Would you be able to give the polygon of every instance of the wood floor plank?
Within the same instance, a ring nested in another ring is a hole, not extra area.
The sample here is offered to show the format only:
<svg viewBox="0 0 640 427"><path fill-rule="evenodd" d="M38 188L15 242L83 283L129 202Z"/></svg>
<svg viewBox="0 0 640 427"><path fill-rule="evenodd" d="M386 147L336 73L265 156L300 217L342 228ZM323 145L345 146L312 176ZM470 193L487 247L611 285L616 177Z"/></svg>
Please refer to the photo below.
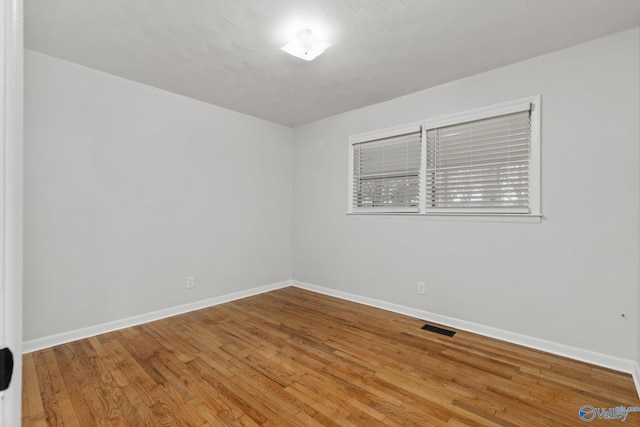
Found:
<svg viewBox="0 0 640 427"><path fill-rule="evenodd" d="M60 369L64 369L64 365L57 362L56 355L52 349L48 349L52 351L45 352L45 357L53 391L55 393L57 402L60 410L59 411L61 422L64 425L77 425L79 422L76 416L76 412L71 397L73 394L68 390Z"/></svg>
<svg viewBox="0 0 640 427"><path fill-rule="evenodd" d="M35 372L37 377L40 390L40 394L42 401L42 406L44 409L44 418L48 426L58 426L63 425L61 418L60 411L61 409L58 403L55 392L52 385L53 381L46 362L47 354L51 352L51 349L46 349L35 354L33 360L34 360Z"/></svg>
<svg viewBox="0 0 640 427"><path fill-rule="evenodd" d="M23 426L31 426L399 426L560 426L583 425L577 414L582 404L602 408L640 405L632 379L630 375L462 331L450 338L419 329L425 321L291 287L23 355ZM630 413L626 425L640 425L640 413Z"/></svg>
<svg viewBox="0 0 640 427"><path fill-rule="evenodd" d="M28 424L35 426L46 426L45 415L43 403L42 392L40 386L33 356L34 353L23 355L23 416L22 418L23 424Z"/></svg>

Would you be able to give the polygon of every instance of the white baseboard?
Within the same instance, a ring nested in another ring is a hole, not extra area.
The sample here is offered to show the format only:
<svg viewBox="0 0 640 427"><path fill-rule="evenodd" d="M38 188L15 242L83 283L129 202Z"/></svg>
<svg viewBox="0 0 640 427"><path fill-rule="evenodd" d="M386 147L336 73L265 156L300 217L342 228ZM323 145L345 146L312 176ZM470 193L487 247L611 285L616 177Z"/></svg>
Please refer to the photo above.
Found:
<svg viewBox="0 0 640 427"><path fill-rule="evenodd" d="M513 343L596 365L631 374L640 397L640 365L635 361L616 357L504 330L408 307L392 303L293 280L280 282L174 307L89 327L23 342L23 354L94 336L113 331L154 321L200 309L209 307L286 287L292 286L330 296L441 324L454 328Z"/></svg>
<svg viewBox="0 0 640 427"><path fill-rule="evenodd" d="M142 324L209 307L282 288L293 285L290 281L285 281L232 293L195 302L152 312L127 318L76 330L23 342L23 354L90 337L117 330Z"/></svg>
<svg viewBox="0 0 640 427"><path fill-rule="evenodd" d="M557 355L627 373L633 376L637 392L640 397L640 367L636 361L603 354L589 350L575 347L479 324L387 302L318 286L298 281L292 281L293 285L300 288L354 302L417 318L485 336L543 351Z"/></svg>

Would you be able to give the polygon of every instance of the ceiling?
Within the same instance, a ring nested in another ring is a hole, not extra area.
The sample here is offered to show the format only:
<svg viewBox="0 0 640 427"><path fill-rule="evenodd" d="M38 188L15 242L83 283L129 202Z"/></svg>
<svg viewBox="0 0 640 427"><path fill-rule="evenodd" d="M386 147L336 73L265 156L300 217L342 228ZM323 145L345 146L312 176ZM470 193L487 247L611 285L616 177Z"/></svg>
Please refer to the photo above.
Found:
<svg viewBox="0 0 640 427"><path fill-rule="evenodd" d="M640 25L640 0L26 0L25 5L25 47L45 54L284 125L295 126L346 111L383 101ZM326 37L333 45L315 61L305 62L279 50L297 30L296 25L308 27Z"/></svg>

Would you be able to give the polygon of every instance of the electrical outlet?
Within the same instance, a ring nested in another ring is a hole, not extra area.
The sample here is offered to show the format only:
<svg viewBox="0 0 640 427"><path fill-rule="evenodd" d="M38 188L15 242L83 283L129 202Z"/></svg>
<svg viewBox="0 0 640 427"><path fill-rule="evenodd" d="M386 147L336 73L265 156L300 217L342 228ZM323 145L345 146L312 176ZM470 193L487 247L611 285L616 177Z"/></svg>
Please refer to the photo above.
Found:
<svg viewBox="0 0 640 427"><path fill-rule="evenodd" d="M195 286L195 276L187 276L187 280L186 287L188 289L194 288Z"/></svg>
<svg viewBox="0 0 640 427"><path fill-rule="evenodd" d="M424 295L426 292L426 283L424 282L417 282L417 293L421 295Z"/></svg>

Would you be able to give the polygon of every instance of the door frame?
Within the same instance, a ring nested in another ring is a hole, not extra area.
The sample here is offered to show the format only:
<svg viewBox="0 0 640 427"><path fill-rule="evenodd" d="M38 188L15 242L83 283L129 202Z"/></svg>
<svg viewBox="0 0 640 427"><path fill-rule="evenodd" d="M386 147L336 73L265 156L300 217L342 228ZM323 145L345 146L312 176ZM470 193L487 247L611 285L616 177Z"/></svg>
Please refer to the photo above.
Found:
<svg viewBox="0 0 640 427"><path fill-rule="evenodd" d="M4 295L0 312L3 316L4 346L9 347L14 354L14 371L10 386L6 391L2 392L3 417L0 421L1 426L21 426L22 376L22 321L23 223L23 41L23 0L3 0L2 45L0 52L0 62L3 67L2 87L0 91L0 100L2 104L3 124L0 139L0 169L3 187L0 191L0 208L3 212L0 236L0 242L5 261L0 275L0 290Z"/></svg>

